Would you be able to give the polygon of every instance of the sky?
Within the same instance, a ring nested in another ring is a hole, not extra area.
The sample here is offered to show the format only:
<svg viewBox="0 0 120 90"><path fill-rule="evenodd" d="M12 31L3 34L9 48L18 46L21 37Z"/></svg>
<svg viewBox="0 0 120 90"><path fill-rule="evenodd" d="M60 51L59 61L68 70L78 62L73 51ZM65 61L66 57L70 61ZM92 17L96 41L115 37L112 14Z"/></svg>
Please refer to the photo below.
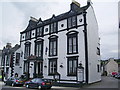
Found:
<svg viewBox="0 0 120 90"><path fill-rule="evenodd" d="M42 18L42 20L45 20L52 17L53 14L58 15L66 12L70 10L70 3L73 1L71 0L0 0L0 49L4 49L3 48L8 42L12 43L12 47L13 46L16 44L20 44L20 32L21 32L25 30L29 22L30 18L30 16L37 18L37 19ZM102 60L106 60L110 58L118 58L118 1L120 0L90 0L92 1L92 5L94 9L95 13L99 28L100 45L101 53L101 58ZM81 7L87 4L87 0L75 0L78 1L80 3Z"/></svg>

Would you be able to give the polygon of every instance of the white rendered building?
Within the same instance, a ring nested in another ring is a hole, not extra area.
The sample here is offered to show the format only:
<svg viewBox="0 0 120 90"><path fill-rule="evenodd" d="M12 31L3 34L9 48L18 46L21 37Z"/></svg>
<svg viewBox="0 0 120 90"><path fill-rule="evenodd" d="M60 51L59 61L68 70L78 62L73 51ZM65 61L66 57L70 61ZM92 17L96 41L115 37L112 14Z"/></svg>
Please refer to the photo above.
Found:
<svg viewBox="0 0 120 90"><path fill-rule="evenodd" d="M71 3L70 7L70 11L64 13L57 16L54 15L49 19L42 21L41 18L38 20L32 17L31 18L28 27L22 32L21 33L21 41L20 39L21 51L19 51L23 54L21 58L21 64L22 70L21 74L26 74L29 78L38 77L42 77L46 78L53 79L55 74L59 74L60 76L60 81L64 81L77 82L79 78L83 78L77 75L77 67L79 66L80 62L84 68L84 82L87 83L91 83L96 82L101 80L100 63L100 45L98 31L98 26L94 11L92 5L91 7L91 2L88 1L86 6L82 7L79 6L81 5L77 2L75 1Z"/></svg>

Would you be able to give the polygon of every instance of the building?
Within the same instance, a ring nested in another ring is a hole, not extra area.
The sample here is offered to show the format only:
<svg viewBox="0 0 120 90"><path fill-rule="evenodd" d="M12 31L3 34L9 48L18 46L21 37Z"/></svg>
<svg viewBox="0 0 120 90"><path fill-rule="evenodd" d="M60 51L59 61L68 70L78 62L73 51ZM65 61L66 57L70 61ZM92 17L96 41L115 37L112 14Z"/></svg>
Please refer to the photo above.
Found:
<svg viewBox="0 0 120 90"><path fill-rule="evenodd" d="M119 41L120 35L120 0L118 3L118 27L119 25L118 30L118 39ZM120 59L120 43L118 40L118 58Z"/></svg>
<svg viewBox="0 0 120 90"><path fill-rule="evenodd" d="M2 59L2 50L0 50L0 79L1 81L2 71L1 61Z"/></svg>
<svg viewBox="0 0 120 90"><path fill-rule="evenodd" d="M14 76L14 60L15 56L14 58L14 53L19 47L20 46L16 44L13 48L11 45L11 43L7 43L6 47L3 48L2 53L2 59L1 63L2 67L2 73L3 77L2 75L4 81L9 77L10 77Z"/></svg>
<svg viewBox="0 0 120 90"><path fill-rule="evenodd" d="M17 67L18 68L22 70L21 75L25 74L28 78L38 77L42 77L51 79L55 79L55 75L59 75L59 80L62 81L77 82L80 80L78 79L83 79L84 83L91 83L96 82L101 80L100 63L100 45L98 31L98 26L94 11L90 1L88 1L86 6L80 7L79 3L75 1L73 1L70 6L70 11L66 12L57 16L54 15L49 19L42 21L42 19L37 20L36 18L31 17L31 18L27 27L21 34L20 44L21 48L16 51L16 53L20 58L20 62ZM77 69L80 63L83 67L84 68L83 77L79 76ZM18 70L15 70L14 73L18 73Z"/></svg>
<svg viewBox="0 0 120 90"><path fill-rule="evenodd" d="M110 60L102 61L104 62L102 66L104 75L110 76L111 74L112 76L112 72L117 72L118 74L118 67L119 63L118 65L119 61L120 60L116 60L112 58L108 59Z"/></svg>

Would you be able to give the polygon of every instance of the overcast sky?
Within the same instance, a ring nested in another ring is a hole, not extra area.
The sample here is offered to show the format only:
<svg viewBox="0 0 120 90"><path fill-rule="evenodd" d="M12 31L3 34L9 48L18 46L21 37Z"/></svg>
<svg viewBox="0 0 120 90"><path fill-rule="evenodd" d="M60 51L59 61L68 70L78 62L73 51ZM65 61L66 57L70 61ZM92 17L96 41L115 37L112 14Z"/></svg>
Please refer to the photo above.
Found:
<svg viewBox="0 0 120 90"><path fill-rule="evenodd" d="M38 19L41 18L44 20L52 17L53 14L58 15L66 12L70 10L70 2L71 4L72 0L19 0L1 0L0 3L0 49L2 49L8 42L12 43L12 46L16 45L14 44L19 44L20 38L20 32L24 30L27 26L30 18L30 16L32 16ZM96 17L98 22L99 28L99 35L101 39L100 41L101 45L101 59L105 60L111 58L117 58L118 56L118 1L120 0L92 0L92 5L94 9ZM75 0L78 1L81 5L81 7L87 4L87 0Z"/></svg>

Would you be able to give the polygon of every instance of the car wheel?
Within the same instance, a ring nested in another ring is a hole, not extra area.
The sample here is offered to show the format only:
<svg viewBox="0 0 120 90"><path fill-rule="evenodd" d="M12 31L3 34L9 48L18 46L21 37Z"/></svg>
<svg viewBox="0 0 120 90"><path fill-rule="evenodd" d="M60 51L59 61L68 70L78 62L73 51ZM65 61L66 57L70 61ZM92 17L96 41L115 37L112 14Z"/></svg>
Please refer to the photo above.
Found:
<svg viewBox="0 0 120 90"><path fill-rule="evenodd" d="M12 87L16 86L14 85L16 84L12 83Z"/></svg>
<svg viewBox="0 0 120 90"><path fill-rule="evenodd" d="M38 86L38 89L41 89L41 86Z"/></svg>
<svg viewBox="0 0 120 90"><path fill-rule="evenodd" d="M5 87L7 84L8 83L4 83Z"/></svg>
<svg viewBox="0 0 120 90"><path fill-rule="evenodd" d="M51 89L51 87L46 88L49 89Z"/></svg>
<svg viewBox="0 0 120 90"><path fill-rule="evenodd" d="M29 85L26 85L26 88L29 88Z"/></svg>

